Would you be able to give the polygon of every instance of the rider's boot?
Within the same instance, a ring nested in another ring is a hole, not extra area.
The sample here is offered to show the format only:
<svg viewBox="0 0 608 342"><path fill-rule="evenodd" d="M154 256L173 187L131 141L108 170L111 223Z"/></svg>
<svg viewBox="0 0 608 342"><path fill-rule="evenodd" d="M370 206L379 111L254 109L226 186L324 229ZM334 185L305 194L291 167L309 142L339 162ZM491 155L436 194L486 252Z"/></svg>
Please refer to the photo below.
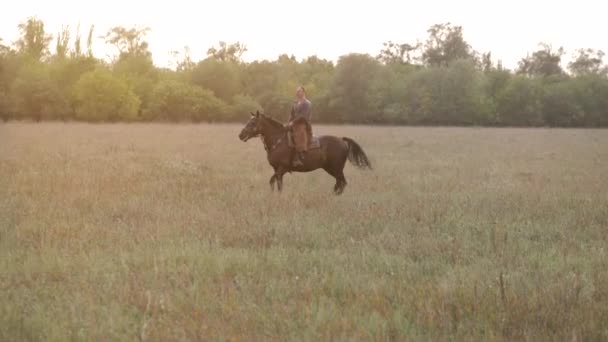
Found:
<svg viewBox="0 0 608 342"><path fill-rule="evenodd" d="M293 157L293 166L303 166L303 158L304 160L303 152L296 152L295 157L294 159Z"/></svg>

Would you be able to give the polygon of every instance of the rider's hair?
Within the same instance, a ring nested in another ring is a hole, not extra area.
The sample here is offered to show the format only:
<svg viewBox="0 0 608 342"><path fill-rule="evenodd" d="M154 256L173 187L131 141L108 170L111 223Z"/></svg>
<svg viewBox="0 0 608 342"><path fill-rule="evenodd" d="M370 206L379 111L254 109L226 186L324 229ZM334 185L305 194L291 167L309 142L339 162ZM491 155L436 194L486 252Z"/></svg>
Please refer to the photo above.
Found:
<svg viewBox="0 0 608 342"><path fill-rule="evenodd" d="M304 92L305 96L306 95L306 91L304 87L301 85L297 88L300 89Z"/></svg>

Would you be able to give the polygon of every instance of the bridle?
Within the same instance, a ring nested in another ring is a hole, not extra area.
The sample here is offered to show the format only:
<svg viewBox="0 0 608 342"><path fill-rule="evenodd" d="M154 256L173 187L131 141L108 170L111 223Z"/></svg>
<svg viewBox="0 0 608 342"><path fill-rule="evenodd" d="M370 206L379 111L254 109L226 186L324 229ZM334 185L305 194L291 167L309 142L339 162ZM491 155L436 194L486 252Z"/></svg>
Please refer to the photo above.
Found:
<svg viewBox="0 0 608 342"><path fill-rule="evenodd" d="M267 136L263 134L261 129L258 127L256 127L257 131L259 132L254 135L250 138L261 137L262 142L265 150L268 153L272 152L275 149L283 142L283 136L284 132L278 133L273 136L268 136L268 140L269 139L271 143L270 147L265 138ZM275 136L279 136L279 138L275 141Z"/></svg>
<svg viewBox="0 0 608 342"><path fill-rule="evenodd" d="M261 138L265 151L269 154L274 150L282 143L284 142L284 138L287 139L288 134L286 134L284 129L279 132L265 134L264 131L268 131L267 123L265 125L264 121L256 121L254 129L248 128L252 122L249 123L247 128L247 136L242 138L245 141L261 136ZM260 120L260 116L259 112L255 114L251 113L252 116ZM265 120L264 119L263 115L261 120Z"/></svg>

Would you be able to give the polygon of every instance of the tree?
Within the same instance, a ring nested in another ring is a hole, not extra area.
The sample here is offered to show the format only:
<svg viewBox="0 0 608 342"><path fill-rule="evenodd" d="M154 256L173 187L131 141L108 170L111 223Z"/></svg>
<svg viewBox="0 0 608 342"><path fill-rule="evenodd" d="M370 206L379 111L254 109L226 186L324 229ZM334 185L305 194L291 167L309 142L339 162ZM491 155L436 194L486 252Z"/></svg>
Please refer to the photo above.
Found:
<svg viewBox="0 0 608 342"><path fill-rule="evenodd" d="M502 91L496 96L496 107L498 118L498 122L503 125L514 126L537 126L542 124L542 89L541 84L537 80L528 78L521 76L513 76L508 82Z"/></svg>
<svg viewBox="0 0 608 342"><path fill-rule="evenodd" d="M486 117L487 121L484 123L491 124L497 124L497 119L496 115L497 107L497 103L496 103L498 95L503 91L511 79L512 75L509 71L502 69L499 64L499 67L490 69L492 70L484 72L483 78L482 95L485 100L484 103L484 112L491 117Z"/></svg>
<svg viewBox="0 0 608 342"><path fill-rule="evenodd" d="M234 43L229 45L223 41L219 41L219 47L212 47L208 49L207 54L210 57L222 61L241 62L242 55L247 51L247 47L239 42Z"/></svg>
<svg viewBox="0 0 608 342"><path fill-rule="evenodd" d="M258 100L263 95L270 92L271 93L278 92L279 84L278 68L276 64L268 61L255 61L246 65L242 74L244 89L243 93L250 95Z"/></svg>
<svg viewBox="0 0 608 342"><path fill-rule="evenodd" d="M20 33L20 37L16 44L18 51L22 54L26 55L34 60L38 61L48 54L48 47L52 39L52 35L46 34L44 28L44 23L35 17L29 17L26 21L19 24L18 27Z"/></svg>
<svg viewBox="0 0 608 342"><path fill-rule="evenodd" d="M564 74L560 65L562 56L565 54L563 47L561 47L555 52L550 44L540 43L539 45L540 49L534 52L531 56L529 55L518 62L519 66L517 73L522 74L530 76L547 76Z"/></svg>
<svg viewBox="0 0 608 342"><path fill-rule="evenodd" d="M191 51L189 47L185 46L182 53L176 50L170 52L173 57L177 72L190 72L196 65L192 59L191 55Z"/></svg>
<svg viewBox="0 0 608 342"><path fill-rule="evenodd" d="M0 89L0 119L4 121L7 121L10 117L10 107L8 95L6 93L4 89Z"/></svg>
<svg viewBox="0 0 608 342"><path fill-rule="evenodd" d="M0 38L0 55L6 54L9 51L9 47L5 45L2 44L1 41L2 43L2 38Z"/></svg>
<svg viewBox="0 0 608 342"><path fill-rule="evenodd" d="M223 62L214 58L207 58L196 65L192 71L191 78L192 83L210 90L219 98L227 102L231 100L236 94L240 93L241 88L239 74L239 69L237 64L231 61L225 61Z"/></svg>
<svg viewBox="0 0 608 342"><path fill-rule="evenodd" d="M232 99L232 104L227 110L227 116L224 118L227 120L242 120L243 118L247 118L250 112L263 111L262 107L253 97L246 95L237 95Z"/></svg>
<svg viewBox="0 0 608 342"><path fill-rule="evenodd" d="M413 56L418 53L422 43L417 42L417 43L413 45L405 43L403 44L399 44L389 41L382 44L384 47L376 58L384 64L402 63L403 64L413 64L418 57Z"/></svg>
<svg viewBox="0 0 608 342"><path fill-rule="evenodd" d="M493 65L491 52L487 52L482 54L481 63L481 69L486 73L490 72L490 71L494 70L494 66Z"/></svg>
<svg viewBox="0 0 608 342"><path fill-rule="evenodd" d="M485 123L489 120L485 117L489 114L484 111L482 74L475 68L475 64L469 60L453 61L449 67L423 69L412 74L407 80L407 84L401 88L405 91L401 98L401 107L410 123L420 124L461 125Z"/></svg>
<svg viewBox="0 0 608 342"><path fill-rule="evenodd" d="M272 62L265 60L263 61L255 61L244 66L242 74L244 87L242 93L251 96L255 101L261 105L264 111L268 114L280 116L282 118L286 118L292 103L291 97L288 95L286 86L284 80L289 77L285 75L281 75L280 69L286 66L281 67L278 62Z"/></svg>
<svg viewBox="0 0 608 342"><path fill-rule="evenodd" d="M155 87L150 105L144 113L144 119L178 121L185 120L198 121L218 119L221 118L226 109L226 105L209 91L197 86L174 80L166 80L158 83Z"/></svg>
<svg viewBox="0 0 608 342"><path fill-rule="evenodd" d="M87 56L91 58L93 57L93 51L92 47L93 41L94 25L91 25L89 29L89 31L87 39Z"/></svg>
<svg viewBox="0 0 608 342"><path fill-rule="evenodd" d="M588 49L578 49L576 53L573 57L574 60L567 65L572 74L576 76L580 76L590 74L599 74L607 71L603 66L603 62L604 52L600 50Z"/></svg>
<svg viewBox="0 0 608 342"><path fill-rule="evenodd" d="M143 55L133 55L123 54L121 58L114 63L113 68L114 74L124 79L135 94L141 101L140 109L145 109L150 102L152 95L153 88L158 81L158 77L159 71L153 64L151 57Z"/></svg>
<svg viewBox="0 0 608 342"><path fill-rule="evenodd" d="M147 27L141 28L134 27L129 29L119 26L117 26L110 29L103 38L105 39L106 43L115 46L119 53L119 59L125 55L132 56L143 56L151 58L151 54L148 49L148 44L144 39L146 35L151 29Z"/></svg>
<svg viewBox="0 0 608 342"><path fill-rule="evenodd" d="M8 94L13 80L13 74L15 73L16 67L11 66L11 61L15 60L12 55L10 48L0 43L0 115L0 119L4 120L8 120L11 115L10 105L9 98ZM0 42L3 40L0 37Z"/></svg>
<svg viewBox="0 0 608 342"><path fill-rule="evenodd" d="M13 84L18 75L18 72L21 68L22 61L16 53L8 47L0 48L0 116L5 120L12 116L12 100L10 95Z"/></svg>
<svg viewBox="0 0 608 342"><path fill-rule="evenodd" d="M73 96L75 111L75 117L80 120L91 121L114 121L123 120L127 121L136 119L141 102L130 88L126 82L114 76L110 71L100 68L94 71L85 73L75 85Z"/></svg>
<svg viewBox="0 0 608 342"><path fill-rule="evenodd" d="M12 103L13 110L17 118L25 119L30 118L38 121L43 120L62 119L69 116L69 110L67 100L59 91L57 86L52 81L47 66L37 63L22 66L15 80L12 84L10 92L10 99Z"/></svg>
<svg viewBox="0 0 608 342"><path fill-rule="evenodd" d="M556 126L608 126L608 71L601 50L577 49L565 73L560 64L565 51L544 44L521 60L515 74L503 68L500 61L494 61L490 50L480 55L464 40L462 27L446 23L429 26L427 37L419 43L401 43L386 41L376 56L354 53L340 57L337 64L314 55L301 60L290 54L279 54L275 60L260 60L249 63L241 60L248 47L241 43L220 42L207 50L208 55L203 61L193 60L189 48L172 52L174 68L159 68L154 65L146 38L149 28L115 26L101 36L118 53L109 65L93 57L92 44L94 26L90 27L86 43L82 40L79 26L72 34L67 26L62 27L53 40L53 55L49 56L50 35L44 33L44 23L33 17L20 24L19 39L11 46L0 39L0 118L64 119L71 116L84 120L191 120L195 121L240 120L245 112L261 110L283 121L289 116L296 87L303 84L312 103L315 122L328 122L449 125L477 124L531 126L546 124Z"/></svg>
<svg viewBox="0 0 608 342"><path fill-rule="evenodd" d="M74 47L71 52L71 57L73 58L77 58L81 56L82 56L81 36L80 31L80 24L78 24L76 30L76 36L74 42Z"/></svg>
<svg viewBox="0 0 608 342"><path fill-rule="evenodd" d="M151 30L147 27L141 28L134 27L129 29L119 26L110 29L105 36L106 43L115 46L119 53L118 57L115 61L113 67L114 72L124 78L129 86L141 101L140 109L146 108L150 102L153 89L158 79L158 69L154 66L151 53L148 49L148 44L145 40L145 35Z"/></svg>
<svg viewBox="0 0 608 342"><path fill-rule="evenodd" d="M578 104L576 90L572 82L567 79L560 82L551 83L544 86L542 100L542 110L544 123L553 126L562 126L564 127L578 125L584 117L584 112L582 107Z"/></svg>
<svg viewBox="0 0 608 342"><path fill-rule="evenodd" d="M68 53L68 47L70 39L70 33L69 26L65 27L62 27L62 30L57 34L56 43L56 56L61 59L66 58Z"/></svg>
<svg viewBox="0 0 608 342"><path fill-rule="evenodd" d="M61 91L65 98L71 98L72 90L74 86L83 74L94 70L100 64L96 59L84 56L74 57L54 60L49 62L48 67L50 76L53 82L60 91Z"/></svg>
<svg viewBox="0 0 608 342"><path fill-rule="evenodd" d="M430 27L427 31L429 36L424 46L424 50L422 54L422 59L426 65L433 67L438 66L447 66L452 62L461 59L468 59L475 60L475 54L470 45L464 40L461 26L453 26L450 22L442 24L437 24Z"/></svg>
<svg viewBox="0 0 608 342"><path fill-rule="evenodd" d="M576 98L574 102L582 109L583 117L577 116L576 125L591 127L608 127L608 79L604 76L596 74L585 74L569 80L569 84L573 87Z"/></svg>
<svg viewBox="0 0 608 342"><path fill-rule="evenodd" d="M17 69L19 68L20 61L17 57L14 51L7 46L0 44L0 89L6 89L12 82L16 76ZM0 43L2 40L0 37Z"/></svg>
<svg viewBox="0 0 608 342"><path fill-rule="evenodd" d="M373 82L381 67L378 61L366 54L358 54L354 53L340 57L337 65L335 71L331 86L330 95L329 109L334 118L343 121L347 121L363 123L378 122L379 114L378 116L379 109L374 107L371 94Z"/></svg>
<svg viewBox="0 0 608 342"><path fill-rule="evenodd" d="M388 123L408 123L406 112L407 103L404 99L407 92L408 82L412 75L418 68L411 65L398 63L393 63L382 67L380 71L375 77L375 81L372 85L371 98L373 102L373 106L378 108L381 113L381 120Z"/></svg>
<svg viewBox="0 0 608 342"><path fill-rule="evenodd" d="M76 35L74 41L74 46L69 55L73 58L77 58L85 55L82 50L82 44L80 30L80 24L78 24L76 30ZM92 47L93 41L94 25L90 25L89 32L87 38L87 50L86 57L93 58L93 52Z"/></svg>
<svg viewBox="0 0 608 342"><path fill-rule="evenodd" d="M310 56L298 65L297 78L294 83L299 83L305 86L308 96L314 104L315 113L319 114L315 120L323 119L322 113L327 112L329 100L329 94L333 75L335 67L332 61L321 59L316 56ZM288 95L293 96L295 89L291 88Z"/></svg>

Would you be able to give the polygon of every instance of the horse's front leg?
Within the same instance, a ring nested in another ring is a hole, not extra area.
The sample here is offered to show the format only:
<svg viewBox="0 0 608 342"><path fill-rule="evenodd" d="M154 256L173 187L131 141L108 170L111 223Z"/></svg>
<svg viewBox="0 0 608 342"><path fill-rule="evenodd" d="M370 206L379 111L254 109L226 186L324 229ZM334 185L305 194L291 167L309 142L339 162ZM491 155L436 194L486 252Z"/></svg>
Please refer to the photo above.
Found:
<svg viewBox="0 0 608 342"><path fill-rule="evenodd" d="M278 191L281 192L283 188L283 177L286 172L287 171L283 168L279 168L276 173L275 176L276 178Z"/></svg>
<svg viewBox="0 0 608 342"><path fill-rule="evenodd" d="M269 181L270 187L271 187L271 191L274 191L274 186L277 179L276 174L276 173L272 175Z"/></svg>

